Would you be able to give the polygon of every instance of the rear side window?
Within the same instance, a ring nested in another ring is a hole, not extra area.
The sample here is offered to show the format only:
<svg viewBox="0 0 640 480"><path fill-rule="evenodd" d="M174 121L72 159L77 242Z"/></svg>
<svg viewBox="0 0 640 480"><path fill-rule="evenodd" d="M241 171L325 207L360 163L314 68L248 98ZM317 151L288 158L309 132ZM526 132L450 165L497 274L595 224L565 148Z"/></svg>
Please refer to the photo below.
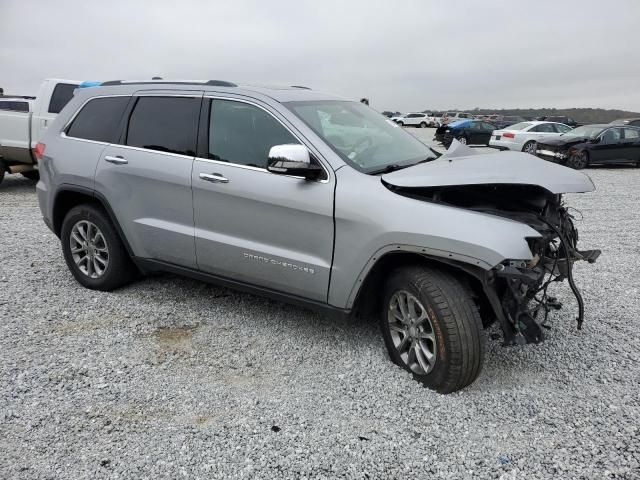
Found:
<svg viewBox="0 0 640 480"><path fill-rule="evenodd" d="M126 145L164 152L195 156L196 136L201 99L186 97L140 97L137 102L130 116L126 142Z"/></svg>
<svg viewBox="0 0 640 480"><path fill-rule="evenodd" d="M299 144L298 140L281 124L269 114L262 109L246 103L223 100L212 100L209 142L209 158L236 164L266 168L270 148L276 145L287 144Z"/></svg>
<svg viewBox="0 0 640 480"><path fill-rule="evenodd" d="M2 101L0 104L0 110L10 111L25 112L29 112L29 106L28 102L20 101Z"/></svg>
<svg viewBox="0 0 640 480"><path fill-rule="evenodd" d="M115 138L120 120L130 98L127 95L122 97L115 97L95 98L86 103L79 112L66 132L67 136L72 137L110 143L117 141Z"/></svg>
<svg viewBox="0 0 640 480"><path fill-rule="evenodd" d="M79 85L72 84L58 83L54 89L49 105L48 112L56 114L60 112L72 98L75 90Z"/></svg>

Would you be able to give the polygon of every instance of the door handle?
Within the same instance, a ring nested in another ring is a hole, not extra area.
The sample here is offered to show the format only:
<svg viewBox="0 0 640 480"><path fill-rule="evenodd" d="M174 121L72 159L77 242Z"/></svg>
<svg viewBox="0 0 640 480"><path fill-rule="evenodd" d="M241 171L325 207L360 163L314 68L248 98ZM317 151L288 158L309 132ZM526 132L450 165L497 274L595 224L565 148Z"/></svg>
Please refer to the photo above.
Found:
<svg viewBox="0 0 640 480"><path fill-rule="evenodd" d="M128 164L128 160L127 160L121 156L105 156L104 158L106 162L112 163L118 165L124 164Z"/></svg>
<svg viewBox="0 0 640 480"><path fill-rule="evenodd" d="M229 183L229 179L228 179L221 174L217 173L209 174L204 173L200 173L199 175L200 179L214 183Z"/></svg>

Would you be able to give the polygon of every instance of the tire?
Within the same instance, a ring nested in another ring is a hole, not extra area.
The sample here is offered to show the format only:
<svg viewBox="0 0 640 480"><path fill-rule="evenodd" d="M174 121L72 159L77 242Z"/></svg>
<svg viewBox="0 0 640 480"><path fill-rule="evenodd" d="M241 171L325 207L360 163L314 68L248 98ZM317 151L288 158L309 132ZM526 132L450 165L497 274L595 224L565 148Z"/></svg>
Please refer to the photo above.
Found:
<svg viewBox="0 0 640 480"><path fill-rule="evenodd" d="M78 282L86 288L104 291L110 291L129 283L135 276L136 270L121 239L105 211L100 207L90 204L82 204L71 209L66 215L63 222L60 236L64 258L68 267ZM94 237L94 242L85 242L84 250L79 242L75 238L86 241L87 237ZM79 253L72 252L72 244L81 249ZM94 261L88 260L83 262L87 256ZM92 229L91 225L97 229L97 233ZM102 266L102 273L98 270Z"/></svg>
<svg viewBox="0 0 640 480"><path fill-rule="evenodd" d="M528 153L534 155L536 155L537 142L530 140L532 141L528 141L523 145L522 152Z"/></svg>
<svg viewBox="0 0 640 480"><path fill-rule="evenodd" d="M423 121L420 125L421 128L427 128L427 124L424 122Z"/></svg>
<svg viewBox="0 0 640 480"><path fill-rule="evenodd" d="M579 170L584 168L589 165L589 154L585 151L580 151L570 157L567 161L566 165L574 169Z"/></svg>
<svg viewBox="0 0 640 480"><path fill-rule="evenodd" d="M404 127L404 123L401 121L396 122L402 127Z"/></svg>
<svg viewBox="0 0 640 480"><path fill-rule="evenodd" d="M458 141L464 145L467 145L468 143L468 141L466 137L464 136L460 136L462 137L457 138Z"/></svg>
<svg viewBox="0 0 640 480"><path fill-rule="evenodd" d="M417 267L409 267L393 271L385 285L383 310L380 317L380 324L385 343L392 361L413 374L414 378L425 386L443 394L454 392L471 384L478 376L482 368L485 350L481 319L477 308L467 288L451 274L442 270ZM400 304L406 297L405 310L413 309L413 318L425 315L427 319L410 324L399 320L397 313L404 318ZM430 349L431 359L423 352ZM425 361L429 368L424 369Z"/></svg>
<svg viewBox="0 0 640 480"><path fill-rule="evenodd" d="M38 170L31 170L33 171L23 172L22 171L21 175L26 178L33 181L38 181L40 177L39 174Z"/></svg>

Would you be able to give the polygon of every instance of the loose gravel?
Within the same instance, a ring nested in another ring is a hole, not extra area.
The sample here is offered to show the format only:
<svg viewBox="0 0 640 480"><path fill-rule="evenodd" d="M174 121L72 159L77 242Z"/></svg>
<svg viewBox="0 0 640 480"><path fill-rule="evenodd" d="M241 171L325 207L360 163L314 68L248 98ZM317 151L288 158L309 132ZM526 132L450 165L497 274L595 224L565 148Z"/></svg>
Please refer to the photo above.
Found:
<svg viewBox="0 0 640 480"><path fill-rule="evenodd" d="M147 278L110 294L81 289L66 269L58 241L41 220L33 182L9 175L0 187L0 477L10 479L191 478L550 478L640 478L640 342L638 333L640 266L640 169L611 168L586 171L599 187L596 193L569 196L569 201L585 218L579 224L582 246L602 248L603 254L595 265L577 265L575 277L586 299L586 321L582 332L575 329L576 305L565 286L553 286L566 307L553 315L547 341L540 345L504 348L486 332L488 347L485 368L476 382L465 390L444 397L422 387L388 360L377 326L369 320L336 320L292 306L170 275Z"/></svg>

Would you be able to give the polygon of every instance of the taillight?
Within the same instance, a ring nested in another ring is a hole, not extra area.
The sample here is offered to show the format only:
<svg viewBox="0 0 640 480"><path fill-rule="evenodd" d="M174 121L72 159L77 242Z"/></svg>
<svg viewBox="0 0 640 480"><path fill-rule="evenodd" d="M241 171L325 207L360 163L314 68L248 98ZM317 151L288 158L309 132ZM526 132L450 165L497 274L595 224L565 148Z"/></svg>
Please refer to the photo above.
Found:
<svg viewBox="0 0 640 480"><path fill-rule="evenodd" d="M502 135L502 136L506 138L515 138L515 134L513 133L507 132Z"/></svg>
<svg viewBox="0 0 640 480"><path fill-rule="evenodd" d="M44 143L39 143L38 142L33 150L35 156L37 160L41 160L44 156L44 154L46 146Z"/></svg>

